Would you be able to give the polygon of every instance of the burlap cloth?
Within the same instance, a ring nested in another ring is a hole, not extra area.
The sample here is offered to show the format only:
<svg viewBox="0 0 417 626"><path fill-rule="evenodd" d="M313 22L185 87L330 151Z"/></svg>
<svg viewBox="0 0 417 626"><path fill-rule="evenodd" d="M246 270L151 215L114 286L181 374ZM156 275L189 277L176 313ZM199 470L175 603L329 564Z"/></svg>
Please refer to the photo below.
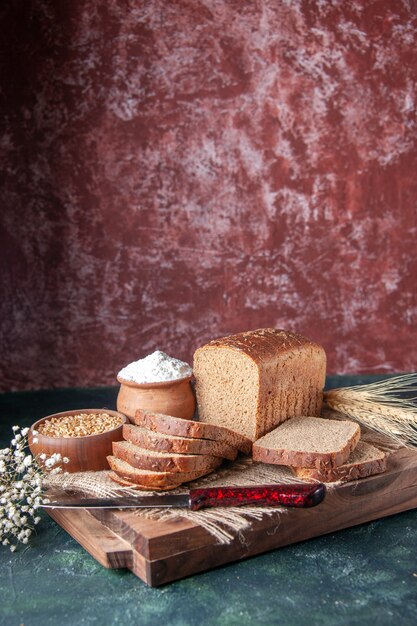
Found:
<svg viewBox="0 0 417 626"><path fill-rule="evenodd" d="M137 509L135 513L140 517L158 520L172 520L180 517L186 518L203 527L221 543L229 543L242 531L250 526L251 520L273 515L278 516L277 524L280 516L285 515L288 509L277 507L244 506L240 507L205 509L198 511L171 508L159 509ZM239 458L233 462L225 462L220 469L205 477L171 491L168 493L177 494L186 493L190 485L194 488L213 486L244 486L280 483L288 484L304 482L294 475L288 467L253 462L251 458ZM134 490L116 485L109 477L109 471L87 472L50 476L45 481L45 487L50 488L57 487L61 489L76 491L85 496L112 497L123 495L148 495L154 492ZM362 439L389 454L401 446L389 438L362 427ZM328 490L334 489L339 483L328 483ZM338 417L332 412L331 418Z"/></svg>

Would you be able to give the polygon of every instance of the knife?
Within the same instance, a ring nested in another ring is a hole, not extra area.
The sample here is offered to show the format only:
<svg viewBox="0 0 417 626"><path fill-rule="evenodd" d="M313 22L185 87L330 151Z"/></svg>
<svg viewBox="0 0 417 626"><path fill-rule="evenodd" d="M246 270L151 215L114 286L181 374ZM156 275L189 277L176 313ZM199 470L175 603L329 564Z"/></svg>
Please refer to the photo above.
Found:
<svg viewBox="0 0 417 626"><path fill-rule="evenodd" d="M104 508L111 509L167 507L184 508L194 511L204 508L219 507L231 507L247 505L272 506L279 506L305 508L314 507L323 501L326 491L325 485L321 483L307 484L300 484L282 484L255 486L231 487L213 487L192 489L186 494L175 495L171 494L109 498L81 498L75 496L62 500L50 501L42 504L42 508L64 508L68 509L87 508Z"/></svg>

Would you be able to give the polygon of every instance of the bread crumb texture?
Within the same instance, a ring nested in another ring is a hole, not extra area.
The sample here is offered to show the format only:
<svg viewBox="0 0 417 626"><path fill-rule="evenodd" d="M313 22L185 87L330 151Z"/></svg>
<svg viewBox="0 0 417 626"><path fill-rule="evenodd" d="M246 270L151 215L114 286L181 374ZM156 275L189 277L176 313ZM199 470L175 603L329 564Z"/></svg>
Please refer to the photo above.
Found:
<svg viewBox="0 0 417 626"><path fill-rule="evenodd" d="M255 442L253 446L253 460L274 464L308 468L321 468L336 467L345 463L355 448L360 438L360 428L358 424L348 421L325 419L307 416L289 420Z"/></svg>

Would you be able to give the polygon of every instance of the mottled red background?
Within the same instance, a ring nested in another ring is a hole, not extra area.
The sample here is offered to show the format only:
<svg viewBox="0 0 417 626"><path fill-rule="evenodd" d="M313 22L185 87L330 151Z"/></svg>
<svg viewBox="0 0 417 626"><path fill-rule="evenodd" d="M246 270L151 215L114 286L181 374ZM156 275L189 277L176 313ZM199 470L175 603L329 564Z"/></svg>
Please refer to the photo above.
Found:
<svg viewBox="0 0 417 626"><path fill-rule="evenodd" d="M0 6L3 127L2 136L1 278L1 390L114 383L117 369L157 348L189 360L196 347L215 336L258 327L273 326L294 329L322 343L328 352L330 373L417 370L416 311L416 263L417 145L416 137L417 9L415 1L163 0L3 0Z"/></svg>

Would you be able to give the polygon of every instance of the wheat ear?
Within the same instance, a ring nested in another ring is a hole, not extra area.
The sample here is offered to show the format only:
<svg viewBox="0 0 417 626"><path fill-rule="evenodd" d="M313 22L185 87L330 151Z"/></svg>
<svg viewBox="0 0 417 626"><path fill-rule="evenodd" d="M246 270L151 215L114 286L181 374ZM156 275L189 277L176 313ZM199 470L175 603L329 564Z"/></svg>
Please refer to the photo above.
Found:
<svg viewBox="0 0 417 626"><path fill-rule="evenodd" d="M417 412L416 395L411 395L417 393L417 373L398 376L374 383L335 389L325 392L324 401L326 406L340 412L378 432L389 436L397 442L410 447L417 446Z"/></svg>

